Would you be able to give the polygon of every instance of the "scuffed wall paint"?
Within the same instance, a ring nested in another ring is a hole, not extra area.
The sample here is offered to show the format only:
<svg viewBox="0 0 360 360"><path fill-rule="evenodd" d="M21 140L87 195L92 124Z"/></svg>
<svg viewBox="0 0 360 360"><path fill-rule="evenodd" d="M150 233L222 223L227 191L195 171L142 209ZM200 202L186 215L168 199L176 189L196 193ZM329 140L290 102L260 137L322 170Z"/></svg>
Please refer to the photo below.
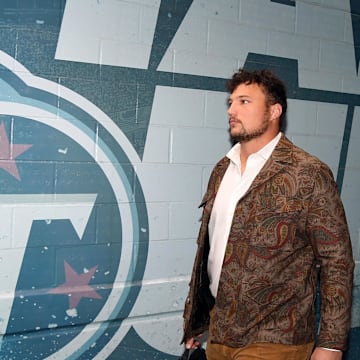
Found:
<svg viewBox="0 0 360 360"><path fill-rule="evenodd" d="M287 134L293 141L321 158L332 168L342 193L351 231L356 267L350 344L346 359L356 359L359 349L360 307L359 278L360 243L359 190L360 106L359 67L360 10L356 1L332 0L273 1L267 0L86 0L3 0L0 5L0 205L0 313L1 359L176 359L181 352L182 311L194 255L200 215L198 208L212 166L230 147L227 133L225 80L239 67L256 68L267 67L277 72L286 80L289 91L289 117Z"/></svg>

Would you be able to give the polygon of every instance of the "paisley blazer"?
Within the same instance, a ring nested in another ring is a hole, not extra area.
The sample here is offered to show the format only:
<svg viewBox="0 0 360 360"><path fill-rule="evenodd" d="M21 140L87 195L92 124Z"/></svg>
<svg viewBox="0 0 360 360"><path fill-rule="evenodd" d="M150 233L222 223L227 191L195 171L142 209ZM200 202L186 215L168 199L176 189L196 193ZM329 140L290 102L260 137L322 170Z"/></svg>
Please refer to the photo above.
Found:
<svg viewBox="0 0 360 360"><path fill-rule="evenodd" d="M209 180L207 191L202 201L203 213L198 239L198 246L184 312L184 341L208 329L211 315L211 341L233 347L242 347L254 342L267 342L297 345L315 341L315 299L317 284L320 278L321 300L321 320L317 346L345 350L350 323L351 301L354 264L349 233L344 210L331 170L323 162L294 145L283 135L270 157L236 207L227 245L216 300L211 296L208 285L207 260L209 249L208 224L216 193L230 161L225 157L215 166Z"/></svg>

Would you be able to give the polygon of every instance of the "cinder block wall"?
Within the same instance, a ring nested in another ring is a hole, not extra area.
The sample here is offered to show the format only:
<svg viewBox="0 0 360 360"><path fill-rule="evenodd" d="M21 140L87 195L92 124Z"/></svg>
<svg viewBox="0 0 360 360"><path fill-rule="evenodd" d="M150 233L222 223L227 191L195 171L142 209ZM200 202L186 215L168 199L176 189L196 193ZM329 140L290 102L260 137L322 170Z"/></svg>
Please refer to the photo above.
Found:
<svg viewBox="0 0 360 360"><path fill-rule="evenodd" d="M346 359L357 359L360 341L359 206L360 91L359 80L360 8L357 0L161 0L3 0L0 5L0 207L2 221L0 228L0 359L22 359L65 358L74 359L176 359L181 353L182 311L194 256L201 212L198 208L212 167L230 148L227 129L225 80L238 68L270 68L281 76L288 85L289 107L287 135L293 141L329 164L338 183L346 209L356 262L351 335Z"/></svg>

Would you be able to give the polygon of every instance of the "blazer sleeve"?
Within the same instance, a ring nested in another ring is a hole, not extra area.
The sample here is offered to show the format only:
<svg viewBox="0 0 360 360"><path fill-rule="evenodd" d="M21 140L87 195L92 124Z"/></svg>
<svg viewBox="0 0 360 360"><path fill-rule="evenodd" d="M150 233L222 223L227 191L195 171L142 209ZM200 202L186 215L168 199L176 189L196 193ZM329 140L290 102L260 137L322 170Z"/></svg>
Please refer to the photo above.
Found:
<svg viewBox="0 0 360 360"><path fill-rule="evenodd" d="M342 350L346 349L347 338L350 327L354 263L349 232L344 209L337 186L330 169L322 163L314 173L313 195L310 203L308 216L307 231L312 243L315 255L320 263L320 291L321 297L320 320L320 329L317 346Z"/></svg>

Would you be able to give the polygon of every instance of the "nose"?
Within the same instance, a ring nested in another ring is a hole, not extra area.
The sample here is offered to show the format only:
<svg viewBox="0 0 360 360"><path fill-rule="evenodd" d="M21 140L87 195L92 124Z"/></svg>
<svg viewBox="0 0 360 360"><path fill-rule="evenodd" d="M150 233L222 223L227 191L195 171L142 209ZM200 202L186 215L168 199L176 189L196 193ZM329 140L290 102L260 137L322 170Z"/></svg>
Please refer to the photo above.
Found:
<svg viewBox="0 0 360 360"><path fill-rule="evenodd" d="M229 117L233 117L234 115L234 111L233 104L229 104L228 106L227 113Z"/></svg>

